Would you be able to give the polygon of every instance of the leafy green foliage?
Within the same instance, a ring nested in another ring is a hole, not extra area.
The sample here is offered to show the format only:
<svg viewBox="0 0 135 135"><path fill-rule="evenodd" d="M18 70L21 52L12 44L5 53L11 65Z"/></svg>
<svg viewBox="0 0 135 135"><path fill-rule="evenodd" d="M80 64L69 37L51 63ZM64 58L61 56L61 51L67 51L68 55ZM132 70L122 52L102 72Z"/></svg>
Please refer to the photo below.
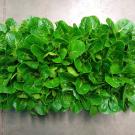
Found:
<svg viewBox="0 0 135 135"><path fill-rule="evenodd" d="M56 111L54 112L70 110L73 112L78 113L83 110L87 111L92 115L99 113L109 114L120 111L124 111L129 108L133 111L135 111L135 24L127 19L122 19L115 23L108 17L105 24L101 23L96 16L83 17L78 27L75 23L72 27L62 20L57 22L55 26L47 18L31 17L25 20L20 24L17 24L15 20L11 18L6 20L5 24L0 24L0 109L14 109L17 111L29 110L32 114L45 115L51 111Z"/></svg>

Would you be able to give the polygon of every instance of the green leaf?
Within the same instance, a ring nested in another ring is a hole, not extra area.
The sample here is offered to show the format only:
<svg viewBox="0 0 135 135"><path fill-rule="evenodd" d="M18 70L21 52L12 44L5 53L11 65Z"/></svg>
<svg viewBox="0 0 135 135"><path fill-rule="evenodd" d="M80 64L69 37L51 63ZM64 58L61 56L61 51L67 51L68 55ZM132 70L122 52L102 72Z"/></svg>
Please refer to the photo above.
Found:
<svg viewBox="0 0 135 135"><path fill-rule="evenodd" d="M99 111L97 106L91 106L90 111L90 115L94 116L95 115L99 112Z"/></svg>
<svg viewBox="0 0 135 135"><path fill-rule="evenodd" d="M8 43L11 47L14 47L15 46L15 42L16 38L14 33L12 32L8 32L6 35L6 39Z"/></svg>
<svg viewBox="0 0 135 135"><path fill-rule="evenodd" d="M102 41L101 40L97 40L95 41L94 41L91 49L90 50L91 53L94 54L100 51L104 48L104 45Z"/></svg>
<svg viewBox="0 0 135 135"><path fill-rule="evenodd" d="M109 103L108 103L111 111L113 112L117 112L119 109L119 107L117 99L115 96L112 96L110 100L109 99Z"/></svg>
<svg viewBox="0 0 135 135"><path fill-rule="evenodd" d="M78 71L79 72L83 73L87 73L91 72L92 68L91 64L88 62L86 64L81 62L81 60L80 59L76 59L74 62L75 66Z"/></svg>
<svg viewBox="0 0 135 135"><path fill-rule="evenodd" d="M105 76L105 81L110 85L115 88L118 88L121 84L120 85L121 82L115 77L111 77L108 75Z"/></svg>
<svg viewBox="0 0 135 135"><path fill-rule="evenodd" d="M51 108L52 106L53 111L57 112L58 111L62 108L62 105L59 99L55 99L53 102Z"/></svg>
<svg viewBox="0 0 135 135"><path fill-rule="evenodd" d="M56 77L56 78L48 80L44 83L44 86L48 88L53 88L58 87L60 82L58 77Z"/></svg>
<svg viewBox="0 0 135 135"><path fill-rule="evenodd" d="M110 68L111 75L112 74L117 74L121 73L122 70L119 64L115 63L113 63Z"/></svg>
<svg viewBox="0 0 135 135"><path fill-rule="evenodd" d="M8 18L5 22L6 26L9 28L13 27L11 26L16 26L16 21L12 18Z"/></svg>
<svg viewBox="0 0 135 135"><path fill-rule="evenodd" d="M79 113L82 109L82 106L80 102L78 101L76 101L72 103L71 106L71 111L75 113Z"/></svg>
<svg viewBox="0 0 135 135"><path fill-rule="evenodd" d="M40 73L42 78L44 79L48 78L50 74L50 70L48 65L44 63L45 64L40 65L39 68Z"/></svg>
<svg viewBox="0 0 135 135"><path fill-rule="evenodd" d="M16 99L13 103L13 107L18 111L20 111L25 110L25 109L27 106L27 102L26 101L22 99L23 100Z"/></svg>
<svg viewBox="0 0 135 135"><path fill-rule="evenodd" d="M60 52L59 57L52 59L53 62L58 63L62 63L67 54L67 50L65 48L61 48L63 49L60 49Z"/></svg>
<svg viewBox="0 0 135 135"><path fill-rule="evenodd" d="M39 29L41 29L47 33L50 34L53 32L54 28L54 27L51 21L46 18L43 18L38 21L38 25Z"/></svg>
<svg viewBox="0 0 135 135"><path fill-rule="evenodd" d="M130 20L126 19L122 19L118 21L117 22L115 25L117 29L118 32L122 32L126 33L131 32L133 31L134 25Z"/></svg>
<svg viewBox="0 0 135 135"><path fill-rule="evenodd" d="M23 87L24 92L25 92L29 94L40 93L41 91L41 86L36 84L29 84L25 83Z"/></svg>
<svg viewBox="0 0 135 135"><path fill-rule="evenodd" d="M131 74L135 73L135 64L134 63L130 63L126 65L123 70L123 73L128 73L130 74L133 73Z"/></svg>
<svg viewBox="0 0 135 135"><path fill-rule="evenodd" d="M76 77L79 75L75 70L73 67L67 67L67 71L72 75Z"/></svg>
<svg viewBox="0 0 135 135"><path fill-rule="evenodd" d="M94 96L93 96L89 99L92 106L93 105L97 106L100 105L102 102L102 98L100 96L96 95Z"/></svg>
<svg viewBox="0 0 135 135"><path fill-rule="evenodd" d="M33 69L37 69L39 65L39 62L29 61L24 62L25 64L29 66L29 67Z"/></svg>
<svg viewBox="0 0 135 135"><path fill-rule="evenodd" d="M64 108L69 108L71 104L72 100L72 96L70 95L62 95L61 98L61 103Z"/></svg>
<svg viewBox="0 0 135 135"><path fill-rule="evenodd" d="M61 57L58 57L51 60L56 63L61 63L62 61Z"/></svg>
<svg viewBox="0 0 135 135"><path fill-rule="evenodd" d="M60 51L60 56L62 60L66 57L67 53L67 49L66 48L62 48Z"/></svg>
<svg viewBox="0 0 135 135"><path fill-rule="evenodd" d="M43 62L44 54L44 52L40 47L36 45L32 45L31 47L31 51L34 55L35 56L36 56L39 62Z"/></svg>
<svg viewBox="0 0 135 135"><path fill-rule="evenodd" d="M128 103L133 107L133 104L135 107L135 90L134 85L126 85L124 89L123 98L123 104L125 104L126 99L128 99Z"/></svg>
<svg viewBox="0 0 135 135"><path fill-rule="evenodd" d="M81 22L79 27L82 31L87 33L88 31L88 33L92 31L92 29L96 29L100 24L100 23L99 19L95 16L90 16L82 18Z"/></svg>
<svg viewBox="0 0 135 135"><path fill-rule="evenodd" d="M6 25L2 24L0 24L0 32L6 33L7 29Z"/></svg>
<svg viewBox="0 0 135 135"><path fill-rule="evenodd" d="M41 115L45 115L47 110L46 111L46 106L42 105L44 104L39 103L37 104L36 105L34 109L37 114L43 116Z"/></svg>
<svg viewBox="0 0 135 135"><path fill-rule="evenodd" d="M110 114L111 112L110 108L109 107L109 99L108 98L104 98L106 99L102 100L102 102L99 108L100 112L104 113L105 114Z"/></svg>
<svg viewBox="0 0 135 135"><path fill-rule="evenodd" d="M82 81L84 80L78 79L77 79L75 83L76 90L79 94L83 95L88 93L91 89L91 87L89 83L85 82Z"/></svg>
<svg viewBox="0 0 135 135"><path fill-rule="evenodd" d="M7 72L14 72L16 68L16 66L8 66L7 70L9 71Z"/></svg>
<svg viewBox="0 0 135 135"><path fill-rule="evenodd" d="M23 99L27 99L29 97L25 94L23 93L19 95L16 97Z"/></svg>
<svg viewBox="0 0 135 135"><path fill-rule="evenodd" d="M1 85L0 86L0 93L3 93L12 94L16 92L16 89L12 87L8 87Z"/></svg>
<svg viewBox="0 0 135 135"><path fill-rule="evenodd" d="M27 61L31 61L32 59L31 54L25 50L23 49L17 49L16 52L18 60L18 61L22 63L22 62Z"/></svg>
<svg viewBox="0 0 135 135"><path fill-rule="evenodd" d="M85 45L82 41L78 40L72 40L69 45L69 55L70 59L74 59L73 60L82 55L85 51Z"/></svg>
<svg viewBox="0 0 135 135"><path fill-rule="evenodd" d="M107 18L106 21L108 25L111 29L114 33L116 30L114 22L110 19L112 18Z"/></svg>

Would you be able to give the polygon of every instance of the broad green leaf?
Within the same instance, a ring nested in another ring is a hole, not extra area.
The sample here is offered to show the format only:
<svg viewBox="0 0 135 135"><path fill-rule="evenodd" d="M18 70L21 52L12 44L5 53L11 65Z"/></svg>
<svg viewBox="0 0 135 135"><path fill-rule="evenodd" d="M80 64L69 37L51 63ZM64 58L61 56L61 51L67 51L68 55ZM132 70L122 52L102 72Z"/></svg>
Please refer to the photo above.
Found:
<svg viewBox="0 0 135 135"><path fill-rule="evenodd" d="M108 98L104 98L106 99L102 100L102 102L99 108L100 112L104 113L105 114L110 114L111 112L110 108L109 107L109 99Z"/></svg>
<svg viewBox="0 0 135 135"><path fill-rule="evenodd" d="M82 98L81 101L81 103L83 107L83 109L89 111L91 106L90 102L88 98Z"/></svg>
<svg viewBox="0 0 135 135"><path fill-rule="evenodd" d="M96 80L94 73L93 75L92 71L91 73L89 73L88 77L90 81L94 84L98 84L97 78Z"/></svg>
<svg viewBox="0 0 135 135"><path fill-rule="evenodd" d="M81 59L76 59L74 62L75 66L78 71L79 72L83 73L87 73L91 72L92 68L90 63L89 62L83 63L79 60Z"/></svg>
<svg viewBox="0 0 135 135"><path fill-rule="evenodd" d="M78 40L72 40L69 45L69 55L70 59L74 59L73 60L82 55L85 51L85 45L82 41Z"/></svg>
<svg viewBox="0 0 135 135"><path fill-rule="evenodd" d="M0 86L0 93L6 93L4 94L8 93L6 94L12 94L16 92L16 89L12 87L8 87L1 85Z"/></svg>
<svg viewBox="0 0 135 135"><path fill-rule="evenodd" d="M7 72L14 72L16 68L16 66L8 66L7 70L9 71Z"/></svg>
<svg viewBox="0 0 135 135"><path fill-rule="evenodd" d="M12 18L8 18L5 22L5 23L8 28L10 28L14 26L16 26L16 21Z"/></svg>
<svg viewBox="0 0 135 135"><path fill-rule="evenodd" d="M53 88L58 87L60 82L58 77L56 77L56 78L48 80L44 83L44 86L48 88Z"/></svg>
<svg viewBox="0 0 135 135"><path fill-rule="evenodd" d="M112 30L114 33L116 30L115 25L113 21L112 22L111 18L107 18L106 21L106 22L108 25Z"/></svg>
<svg viewBox="0 0 135 135"><path fill-rule="evenodd" d="M32 59L32 57L30 53L24 49L17 49L16 52L17 57L19 62L21 62L21 63L25 61L31 61Z"/></svg>
<svg viewBox="0 0 135 135"><path fill-rule="evenodd" d="M72 103L71 106L71 111L75 113L79 113L82 109L82 106L80 102L78 101L76 101Z"/></svg>
<svg viewBox="0 0 135 135"><path fill-rule="evenodd" d="M53 78L55 78L57 75L57 71L56 73L57 67L51 66L53 67L49 67L49 72L50 70L49 74L50 72L50 77Z"/></svg>
<svg viewBox="0 0 135 135"><path fill-rule="evenodd" d="M118 78L109 76L110 75L106 75L105 77L105 81L110 85L115 88L118 88L121 84L120 85L121 82Z"/></svg>
<svg viewBox="0 0 135 135"><path fill-rule="evenodd" d="M0 24L0 32L6 33L7 29L6 25L4 24Z"/></svg>
<svg viewBox="0 0 135 135"><path fill-rule="evenodd" d="M15 42L16 38L14 33L12 32L8 32L6 35L6 39L8 43L11 47L14 47L15 46Z"/></svg>
<svg viewBox="0 0 135 135"><path fill-rule="evenodd" d="M90 16L82 18L79 28L84 32L88 33L92 31L92 29L96 29L100 24L100 23L99 19L95 16Z"/></svg>
<svg viewBox="0 0 135 135"><path fill-rule="evenodd" d="M126 65L123 70L123 73L127 73L132 74L130 73L134 74L135 72L135 64L134 63L130 63Z"/></svg>
<svg viewBox="0 0 135 135"><path fill-rule="evenodd" d="M29 97L25 94L23 93L21 94L20 94L16 97L23 99L27 99Z"/></svg>
<svg viewBox="0 0 135 135"><path fill-rule="evenodd" d="M120 40L116 41L109 49L108 52L107 57L113 61L115 63L121 63L122 62L124 57L125 47L124 42Z"/></svg>
<svg viewBox="0 0 135 135"><path fill-rule="evenodd" d="M62 48L60 51L60 56L62 60L66 57L67 53L67 49L66 48Z"/></svg>
<svg viewBox="0 0 135 135"><path fill-rule="evenodd" d="M115 96L112 96L109 101L109 103L108 103L111 111L113 112L117 112L119 109L119 107L117 99Z"/></svg>
<svg viewBox="0 0 135 135"><path fill-rule="evenodd" d="M97 114L99 111L97 106L91 106L90 109L90 113L89 111L90 115L92 115L93 116Z"/></svg>
<svg viewBox="0 0 135 135"><path fill-rule="evenodd" d="M120 19L122 20L117 21L116 25L115 25L117 29L118 32L122 32L126 33L131 32L133 31L134 25L130 20L126 19Z"/></svg>
<svg viewBox="0 0 135 135"><path fill-rule="evenodd" d="M78 79L77 79L75 83L76 90L79 94L83 95L88 93L91 89L91 87L89 83L82 81L84 80Z"/></svg>
<svg viewBox="0 0 135 135"><path fill-rule="evenodd" d="M93 42L92 47L90 50L91 53L94 54L100 51L104 48L104 45L102 41L101 40L97 40Z"/></svg>
<svg viewBox="0 0 135 135"><path fill-rule="evenodd" d="M55 99L53 102L51 108L52 106L53 111L57 112L58 111L62 108L62 105L59 99Z"/></svg>
<svg viewBox="0 0 135 135"><path fill-rule="evenodd" d="M110 68L111 75L112 74L118 74L122 72L122 70L119 64L115 63L113 63Z"/></svg>
<svg viewBox="0 0 135 135"><path fill-rule="evenodd" d="M129 102L133 105L135 105L135 90L134 86L135 84L133 85L126 85L125 89L124 90L123 99L123 103L125 103L125 100L128 99L128 103Z"/></svg>
<svg viewBox="0 0 135 135"><path fill-rule="evenodd" d="M41 29L45 31L46 33L51 34L53 32L54 28L54 27L51 21L46 18L43 18L38 21L38 25L39 29Z"/></svg>
<svg viewBox="0 0 135 135"><path fill-rule="evenodd" d="M36 56L39 62L43 62L44 55L44 51L38 46L36 45L32 45L31 48L31 52L32 52L34 56Z"/></svg>
<svg viewBox="0 0 135 135"><path fill-rule="evenodd" d="M37 69L39 65L39 62L29 61L24 62L25 64L29 66L29 67L33 69Z"/></svg>
<svg viewBox="0 0 135 135"><path fill-rule="evenodd" d="M28 94L41 93L41 86L39 86L35 84L26 84L28 83L24 84L23 88L24 92L28 93Z"/></svg>
<svg viewBox="0 0 135 135"><path fill-rule="evenodd" d="M43 116L41 115L45 115L47 112L46 105L45 107L42 103L38 103L38 105L37 103L34 109L37 114Z"/></svg>
<svg viewBox="0 0 135 135"><path fill-rule="evenodd" d="M62 61L61 57L58 57L51 60L55 63L61 63Z"/></svg>
<svg viewBox="0 0 135 135"><path fill-rule="evenodd" d="M69 83L73 82L75 78L72 74L65 72L60 72L59 75L61 85L62 84Z"/></svg>
<svg viewBox="0 0 135 135"><path fill-rule="evenodd" d="M63 48L60 50L59 57L54 58L52 61L56 63L62 63L64 58L65 58L67 54L67 50L64 48Z"/></svg>
<svg viewBox="0 0 135 135"><path fill-rule="evenodd" d="M65 22L61 20L57 22L56 23L57 28L64 32L68 32L70 30L70 26Z"/></svg>
<svg viewBox="0 0 135 135"><path fill-rule="evenodd" d="M70 95L62 95L61 98L61 103L64 108L69 108L71 104L72 100L72 96Z"/></svg>
<svg viewBox="0 0 135 135"><path fill-rule="evenodd" d="M90 99L89 98L91 105L96 105L97 106L101 104L102 100L102 98L100 96L96 95L94 97L93 95Z"/></svg>
<svg viewBox="0 0 135 135"><path fill-rule="evenodd" d="M39 94L33 94L32 97L37 100L41 98L41 95Z"/></svg>
<svg viewBox="0 0 135 135"><path fill-rule="evenodd" d="M23 82L14 82L13 84L13 88L17 89L15 90L19 90L22 91L23 89Z"/></svg>
<svg viewBox="0 0 135 135"><path fill-rule="evenodd" d="M42 78L44 79L48 78L50 74L50 70L48 65L47 64L43 64L39 66L39 70Z"/></svg>
<svg viewBox="0 0 135 135"><path fill-rule="evenodd" d="M26 101L22 99L23 100L16 99L13 103L13 107L18 111L20 111L25 110L25 109L27 106L27 102Z"/></svg>
<svg viewBox="0 0 135 135"><path fill-rule="evenodd" d="M79 75L75 70L73 67L67 67L67 71L72 75L76 77Z"/></svg>

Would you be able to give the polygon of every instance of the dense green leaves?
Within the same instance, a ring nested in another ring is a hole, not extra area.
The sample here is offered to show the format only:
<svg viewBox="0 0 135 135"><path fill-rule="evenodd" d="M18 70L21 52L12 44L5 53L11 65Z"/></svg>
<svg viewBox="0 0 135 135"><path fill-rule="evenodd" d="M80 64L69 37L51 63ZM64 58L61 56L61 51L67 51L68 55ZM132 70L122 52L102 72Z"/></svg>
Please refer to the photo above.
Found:
<svg viewBox="0 0 135 135"><path fill-rule="evenodd" d="M108 17L105 24L101 23L96 16L88 16L83 18L78 26L74 23L72 27L62 20L57 22L53 25L51 21L46 18L33 17L23 20L21 24L17 24L13 17L6 20L5 24L0 24L0 109L14 109L18 111L29 110L32 114L45 115L49 112L52 111L56 112L70 110L73 112L78 113L83 110L87 111L90 115L94 115L100 113L108 114L120 111L124 111L129 108L133 111L135 111L135 24L127 19L122 19L115 23Z"/></svg>

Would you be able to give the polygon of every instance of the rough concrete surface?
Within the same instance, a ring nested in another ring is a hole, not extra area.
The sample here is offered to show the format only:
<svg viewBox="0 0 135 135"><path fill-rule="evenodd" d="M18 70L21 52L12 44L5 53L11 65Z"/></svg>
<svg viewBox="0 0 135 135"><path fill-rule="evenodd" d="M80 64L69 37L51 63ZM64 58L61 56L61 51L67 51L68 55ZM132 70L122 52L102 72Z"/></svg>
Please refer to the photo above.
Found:
<svg viewBox="0 0 135 135"><path fill-rule="evenodd" d="M52 20L55 21L62 19L70 23L77 22L75 23L79 23L81 18L84 16L92 15L96 15L104 22L106 17L110 17L114 20L117 20L121 18L128 18L132 20L135 20L134 8L135 4L135 0L88 0L0 0L1 1L6 1L6 18L9 17L13 17L17 20L19 21L29 16L36 16L47 17Z"/></svg>
<svg viewBox="0 0 135 135"><path fill-rule="evenodd" d="M128 112L124 113L118 113L114 115L101 115L101 114L94 117L90 117L87 113L83 112L79 114L74 114L70 112L62 113L52 113L47 116L43 117L33 117L28 114L29 113L24 113L6 112L5 115L4 127L5 127L4 131L4 135L135 135L134 126L135 117L135 113Z"/></svg>
<svg viewBox="0 0 135 135"><path fill-rule="evenodd" d="M135 122L135 113L130 112L122 113L118 113L114 115L100 115L91 118L87 113L83 112L79 114L74 114L69 112L63 113L52 113L45 117L32 117L27 113L17 113L12 111L8 111L1 115L0 113L0 135L135 135L135 131L134 129L135 125L134 120ZM77 0L0 0L0 21L4 21L6 18L11 17L15 18L19 22L23 19L29 16L37 16L46 17L50 19L54 22L58 20L62 19L66 21L71 24L74 22L79 23L83 16L94 15L98 16L102 22L105 22L105 19L108 17L112 18L115 21L121 18L127 18L131 20L135 21L135 15L134 10L135 4L135 0Z"/></svg>
<svg viewBox="0 0 135 135"><path fill-rule="evenodd" d="M0 1L0 22L3 21L3 10L4 12L3 7L4 3L3 2L5 1L1 0Z"/></svg>

